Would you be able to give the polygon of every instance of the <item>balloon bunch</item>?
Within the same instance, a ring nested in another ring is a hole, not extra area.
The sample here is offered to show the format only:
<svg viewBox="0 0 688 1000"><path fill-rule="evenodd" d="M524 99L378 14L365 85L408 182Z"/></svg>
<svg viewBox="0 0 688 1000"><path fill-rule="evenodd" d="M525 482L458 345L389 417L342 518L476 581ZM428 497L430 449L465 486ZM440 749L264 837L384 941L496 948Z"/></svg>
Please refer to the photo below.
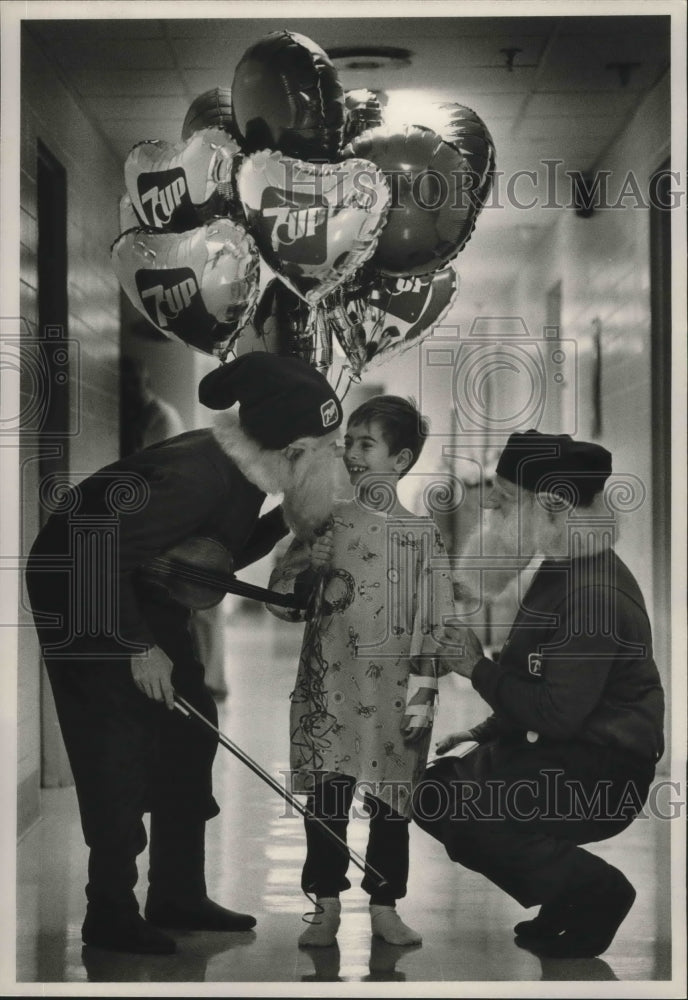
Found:
<svg viewBox="0 0 688 1000"><path fill-rule="evenodd" d="M343 92L334 66L322 48L301 34L282 30L263 37L245 52L235 70L231 89L217 87L198 96L187 112L179 145L153 140L137 143L127 158L124 173L127 192L120 204L121 234L112 246L112 261L121 285L137 309L161 331L224 361L229 354L258 349L302 357L326 372L332 362L332 336L338 339L354 379L366 368L417 344L441 320L456 293L457 279L451 261L468 242L490 190L495 167L494 144L484 124L475 113L459 104L442 105L443 125L437 131L414 123L395 130L385 125L381 105L370 90ZM260 295L261 262L275 275Z"/></svg>

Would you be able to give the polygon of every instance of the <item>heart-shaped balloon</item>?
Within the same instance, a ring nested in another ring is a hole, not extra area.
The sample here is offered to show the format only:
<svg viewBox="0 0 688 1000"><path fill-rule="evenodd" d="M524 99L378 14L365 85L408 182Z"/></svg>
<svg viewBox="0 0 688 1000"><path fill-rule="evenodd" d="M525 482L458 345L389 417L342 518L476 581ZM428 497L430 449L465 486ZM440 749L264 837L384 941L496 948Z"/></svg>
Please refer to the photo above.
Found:
<svg viewBox="0 0 688 1000"><path fill-rule="evenodd" d="M114 242L111 253L114 270L125 292L135 307L162 333L175 336L187 344L205 353L224 357L242 329L252 318L258 299L260 260L254 241L244 229L227 219L216 219L190 232L178 234L139 229L124 233Z"/></svg>
<svg viewBox="0 0 688 1000"><path fill-rule="evenodd" d="M129 195L125 193L121 198L119 204L119 214L120 232L122 233L129 229L138 228L140 224Z"/></svg>
<svg viewBox="0 0 688 1000"><path fill-rule="evenodd" d="M181 137L184 141L188 140L194 133L210 127L220 129L235 138L234 124L231 107L231 90L227 88L215 87L204 92L196 97L188 109L182 126Z"/></svg>
<svg viewBox="0 0 688 1000"><path fill-rule="evenodd" d="M390 196L384 177L371 163L354 159L342 163L317 165L286 157L276 151L264 150L245 158L238 169L236 183L248 226L265 260L284 282L310 304L314 305L345 280L354 274L373 253L386 216Z"/></svg>
<svg viewBox="0 0 688 1000"><path fill-rule="evenodd" d="M354 376L359 376L363 370L404 352L420 343L444 317L456 294L458 283L454 266L449 266L431 275L402 278L377 277L364 287L348 286L338 289L324 305L328 323L346 355Z"/></svg>
<svg viewBox="0 0 688 1000"><path fill-rule="evenodd" d="M338 155L344 122L344 98L335 67L323 49L304 35L286 31L278 31L266 35L246 51L236 68L232 86L232 109L237 132L244 151L250 153L266 148L280 151L289 156L305 160L332 160Z"/></svg>
<svg viewBox="0 0 688 1000"><path fill-rule="evenodd" d="M211 128L195 133L185 142L175 145L158 140L141 142L134 147L127 158L124 171L126 187L135 211L143 226L169 231L182 232L195 227L216 215L235 214L237 206L232 203L232 175L235 157L239 152L237 144L221 129Z"/></svg>
<svg viewBox="0 0 688 1000"><path fill-rule="evenodd" d="M472 190L474 202L479 211L483 206L492 188L496 163L495 146L491 135L484 122L472 109L457 103L446 103L439 106L446 115L446 123L435 128L444 140L454 145L465 159L474 177L474 182Z"/></svg>
<svg viewBox="0 0 688 1000"><path fill-rule="evenodd" d="M391 206L372 261L373 266L384 274L395 276L421 275L436 271L459 253L469 238L474 227L477 210L464 192L471 182L471 167L455 146L447 142L433 130L422 126L408 125L397 131L386 126L365 132L342 151L345 157L361 157L372 162L382 170L389 183L392 194Z"/></svg>
<svg viewBox="0 0 688 1000"><path fill-rule="evenodd" d="M345 110L346 114L343 139L345 144L356 138L365 131L383 125L382 106L374 93L366 89L345 92Z"/></svg>

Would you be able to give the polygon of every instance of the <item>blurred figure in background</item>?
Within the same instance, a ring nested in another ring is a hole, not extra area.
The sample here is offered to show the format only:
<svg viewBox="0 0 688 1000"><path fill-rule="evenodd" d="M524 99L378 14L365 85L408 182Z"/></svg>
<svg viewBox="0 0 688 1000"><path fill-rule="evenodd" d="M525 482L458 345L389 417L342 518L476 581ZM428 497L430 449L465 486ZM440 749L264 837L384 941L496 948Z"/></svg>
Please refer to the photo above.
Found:
<svg viewBox="0 0 688 1000"><path fill-rule="evenodd" d="M175 407L154 393L149 372L143 362L131 356L123 355L120 364L120 424L121 432L120 443L121 457L180 434L186 430L182 418Z"/></svg>

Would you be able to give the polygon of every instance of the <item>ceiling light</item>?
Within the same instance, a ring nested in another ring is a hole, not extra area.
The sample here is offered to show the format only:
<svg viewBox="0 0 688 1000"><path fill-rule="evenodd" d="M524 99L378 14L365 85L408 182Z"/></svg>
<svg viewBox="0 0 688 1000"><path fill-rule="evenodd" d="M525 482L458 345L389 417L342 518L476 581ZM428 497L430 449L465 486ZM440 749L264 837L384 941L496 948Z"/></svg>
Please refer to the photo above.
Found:
<svg viewBox="0 0 688 1000"><path fill-rule="evenodd" d="M385 68L399 68L410 65L413 53L409 49L389 46L351 46L349 47L336 47L329 49L327 53L338 69L355 70L375 70Z"/></svg>

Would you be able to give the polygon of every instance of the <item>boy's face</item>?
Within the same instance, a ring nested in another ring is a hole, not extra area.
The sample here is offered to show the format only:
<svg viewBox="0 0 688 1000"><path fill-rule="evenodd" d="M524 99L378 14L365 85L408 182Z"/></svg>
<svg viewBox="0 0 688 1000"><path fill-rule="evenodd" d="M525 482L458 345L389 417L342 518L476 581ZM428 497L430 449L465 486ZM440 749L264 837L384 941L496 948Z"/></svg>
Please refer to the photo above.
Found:
<svg viewBox="0 0 688 1000"><path fill-rule="evenodd" d="M368 423L349 425L344 438L344 461L351 483L355 484L364 476L371 473L379 473L397 478L408 464L409 460L408 449L403 449L398 455L391 455L378 421L373 420Z"/></svg>

